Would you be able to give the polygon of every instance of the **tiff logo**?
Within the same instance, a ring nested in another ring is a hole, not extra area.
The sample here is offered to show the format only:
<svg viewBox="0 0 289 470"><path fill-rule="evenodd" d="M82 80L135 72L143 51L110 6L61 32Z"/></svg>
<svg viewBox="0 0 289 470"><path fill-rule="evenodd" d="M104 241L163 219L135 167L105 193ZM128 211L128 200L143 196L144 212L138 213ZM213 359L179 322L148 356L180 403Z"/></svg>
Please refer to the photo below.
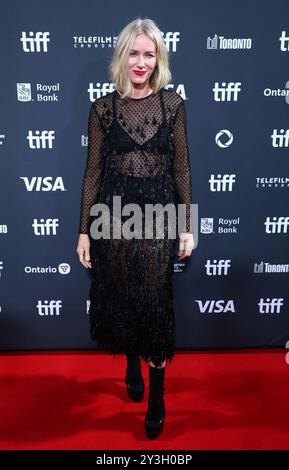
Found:
<svg viewBox="0 0 289 470"><path fill-rule="evenodd" d="M113 83L110 83L106 82L102 84L97 82L96 87L93 83L89 83L88 90L90 102L94 102L96 98L97 99L103 96L114 91L114 87Z"/></svg>
<svg viewBox="0 0 289 470"><path fill-rule="evenodd" d="M96 84L90 82L87 90L89 95L89 99L92 104L95 100L112 92L116 89L113 83L109 83L107 82L101 83L97 82ZM179 84L176 90L178 94L180 94L184 100L187 100L185 89L183 84ZM169 89L174 89L174 84L169 84L164 88Z"/></svg>
<svg viewBox="0 0 289 470"><path fill-rule="evenodd" d="M286 35L286 31L282 31L280 38L279 36L280 44L280 50L283 51L288 51L289 49L289 37L287 36Z"/></svg>
<svg viewBox="0 0 289 470"><path fill-rule="evenodd" d="M48 50L47 45L50 40L49 36L50 32L36 32L38 33L30 32L28 34L28 38L26 32L22 32L22 36L21 36L20 40L22 43L24 52L47 52Z"/></svg>
<svg viewBox="0 0 289 470"><path fill-rule="evenodd" d="M265 232L270 234L283 233L287 233L288 229L289 222L289 218L288 216L286 217L282 217L276 218L278 217L272 217L272 221L270 217L267 217L265 223L264 221L265 228Z"/></svg>
<svg viewBox="0 0 289 470"><path fill-rule="evenodd" d="M263 314L270 313L280 313L281 309L281 306L283 306L284 300L284 298L275 298L271 299L269 298L265 299L261 298L258 304L259 308L259 312Z"/></svg>
<svg viewBox="0 0 289 470"><path fill-rule="evenodd" d="M286 132L284 129L280 129L279 134L276 128L275 130L274 128L273 133L271 136L272 140L272 147L288 147L289 143L289 129L286 129Z"/></svg>
<svg viewBox="0 0 289 470"><path fill-rule="evenodd" d="M168 51L176 52L176 46L179 41L179 38L180 32L168 32L164 34L162 31L161 35L162 34L163 39Z"/></svg>
<svg viewBox="0 0 289 470"><path fill-rule="evenodd" d="M38 149L53 148L52 141L55 140L55 131L49 131L45 130L40 132L39 130L36 130L34 136L31 130L30 132L29 130L27 138L29 144L29 148L34 149Z"/></svg>
<svg viewBox="0 0 289 470"><path fill-rule="evenodd" d="M241 90L241 82L229 82L227 85L225 81L220 85L219 86L219 82L215 82L215 85L213 89L212 89L214 93L214 100L217 101L232 101L232 97L233 97L233 101L237 101L238 95Z"/></svg>
<svg viewBox="0 0 289 470"><path fill-rule="evenodd" d="M36 236L45 235L56 235L56 227L58 227L59 226L58 221L59 223L59 219L52 219L48 218L50 219L40 219L40 222L37 221L37 219L34 219L32 226L34 229L34 233Z"/></svg>
<svg viewBox="0 0 289 470"><path fill-rule="evenodd" d="M236 174L223 174L225 175L218 174L215 178L215 174L211 174L210 179L208 180L210 184L210 191L216 192L225 191L232 191L233 185L234 184L236 180L235 181Z"/></svg>
<svg viewBox="0 0 289 470"><path fill-rule="evenodd" d="M46 300L42 302L41 300L38 300L37 307L38 312L39 316L59 316L60 314L60 310L62 307L62 301L60 300L49 300L51 301Z"/></svg>
<svg viewBox="0 0 289 470"><path fill-rule="evenodd" d="M206 269L206 274L209 276L223 275L227 275L228 271L231 266L231 260L222 260L224 259L218 260L215 259L212 261L208 259L205 265Z"/></svg>

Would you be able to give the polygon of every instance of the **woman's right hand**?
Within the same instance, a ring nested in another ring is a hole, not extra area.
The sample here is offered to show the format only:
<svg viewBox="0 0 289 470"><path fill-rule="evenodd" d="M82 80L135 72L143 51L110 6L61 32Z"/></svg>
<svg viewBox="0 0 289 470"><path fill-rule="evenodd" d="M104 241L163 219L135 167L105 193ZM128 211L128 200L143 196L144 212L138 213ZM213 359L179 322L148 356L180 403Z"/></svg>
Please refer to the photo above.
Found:
<svg viewBox="0 0 289 470"><path fill-rule="evenodd" d="M87 234L80 234L78 243L77 250L76 250L79 256L79 260L83 265L83 266L87 268L91 268L90 251L90 244L89 235Z"/></svg>

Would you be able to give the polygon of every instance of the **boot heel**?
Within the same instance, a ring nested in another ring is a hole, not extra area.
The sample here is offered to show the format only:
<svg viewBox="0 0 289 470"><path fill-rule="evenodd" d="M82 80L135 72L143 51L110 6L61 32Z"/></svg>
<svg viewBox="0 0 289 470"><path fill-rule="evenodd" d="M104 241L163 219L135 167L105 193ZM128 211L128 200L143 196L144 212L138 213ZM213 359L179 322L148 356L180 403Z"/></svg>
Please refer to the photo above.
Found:
<svg viewBox="0 0 289 470"><path fill-rule="evenodd" d="M144 423L145 427L145 433L148 438L153 439L160 435L163 429L166 414L165 407L164 395L165 389L163 385L164 383L164 379L165 367L161 368L157 368L149 366L149 389L148 406L146 414Z"/></svg>
<svg viewBox="0 0 289 470"><path fill-rule="evenodd" d="M161 434L164 426L165 416L165 407L163 399L159 400L153 400L149 400L148 410L145 417L145 428L146 436L151 439L154 439ZM158 411L153 413L152 410Z"/></svg>
<svg viewBox="0 0 289 470"><path fill-rule="evenodd" d="M127 356L127 363L126 376L125 380L127 393L130 399L136 402L142 401L144 397L144 383L141 371L140 357L135 357Z"/></svg>

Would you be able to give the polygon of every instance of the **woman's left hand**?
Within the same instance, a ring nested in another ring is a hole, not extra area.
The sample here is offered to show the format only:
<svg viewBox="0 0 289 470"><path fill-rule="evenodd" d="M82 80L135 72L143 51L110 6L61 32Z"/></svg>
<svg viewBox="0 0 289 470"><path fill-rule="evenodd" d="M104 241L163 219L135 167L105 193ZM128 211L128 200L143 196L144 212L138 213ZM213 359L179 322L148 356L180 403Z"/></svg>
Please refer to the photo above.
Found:
<svg viewBox="0 0 289 470"><path fill-rule="evenodd" d="M179 237L180 241L179 246L178 256L180 260L186 257L191 255L194 245L194 239L192 234L190 233L181 233Z"/></svg>

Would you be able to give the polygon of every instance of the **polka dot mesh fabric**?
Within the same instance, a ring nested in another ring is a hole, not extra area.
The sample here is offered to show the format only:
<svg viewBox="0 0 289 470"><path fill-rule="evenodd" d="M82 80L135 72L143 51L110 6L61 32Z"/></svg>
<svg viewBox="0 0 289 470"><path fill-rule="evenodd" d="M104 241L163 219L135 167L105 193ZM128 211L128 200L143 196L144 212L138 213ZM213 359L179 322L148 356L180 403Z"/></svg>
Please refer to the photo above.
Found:
<svg viewBox="0 0 289 470"><path fill-rule="evenodd" d="M79 233L89 233L90 219L90 209L100 189L105 166L104 155L104 147L108 144L106 138L113 121L113 100L117 111L116 123L120 130L125 130L114 138L112 153L115 157L111 163L123 174L138 176L149 176L167 171L171 172L174 179L178 199L178 203L186 204L186 231L192 233L190 224L191 182L191 173L187 132L185 103L181 96L174 91L162 89L164 108L164 123L160 97L160 93L150 95L144 98L122 100L116 91L98 99L91 105L88 123L88 154L82 190L81 215ZM169 170L168 163L172 158L172 165ZM172 150L173 156L169 155Z"/></svg>
<svg viewBox="0 0 289 470"><path fill-rule="evenodd" d="M89 314L92 339L113 354L119 353L138 354L146 361L152 360L157 365L166 360L173 360L175 344L175 321L173 309L172 276L175 257L178 249L178 238L169 238L169 218L164 219L164 238L155 237L154 225L158 215L149 227L144 218L146 204L186 204L185 231L192 233L190 221L191 187L191 174L187 136L185 103L181 96L173 90L164 89L140 99L122 98L116 90L98 99L91 105L88 122L88 153L82 188L81 209L79 233L89 234L92 266L91 277ZM112 238L112 225L117 226L125 233L126 218L109 217L110 238L92 238L90 228L95 219L89 212L95 202L105 203L113 213L113 196L121 196L121 206L136 202L142 210L143 224L142 238ZM145 239L144 226L154 236Z"/></svg>

